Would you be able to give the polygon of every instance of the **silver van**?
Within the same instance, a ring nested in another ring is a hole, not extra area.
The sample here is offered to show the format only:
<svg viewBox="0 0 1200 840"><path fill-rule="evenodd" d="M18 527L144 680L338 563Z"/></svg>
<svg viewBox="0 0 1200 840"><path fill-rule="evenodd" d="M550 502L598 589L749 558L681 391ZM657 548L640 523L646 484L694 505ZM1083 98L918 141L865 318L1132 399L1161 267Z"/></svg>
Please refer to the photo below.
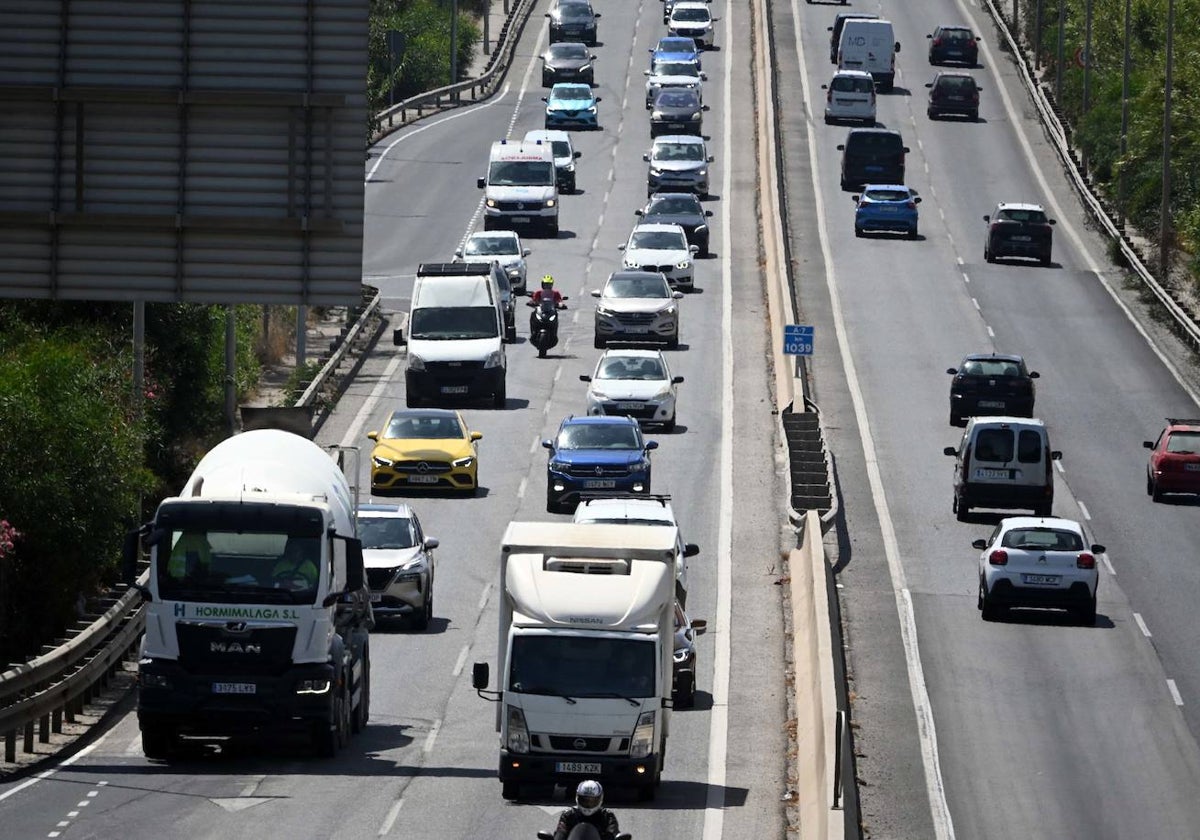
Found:
<svg viewBox="0 0 1200 840"><path fill-rule="evenodd" d="M944 454L955 458L953 510L959 521L966 521L971 508L1031 509L1036 516L1051 516L1053 500L1053 460L1061 459L1061 452L1050 449L1047 430L1043 422L1038 419L999 416L970 418L958 447L945 447Z"/></svg>

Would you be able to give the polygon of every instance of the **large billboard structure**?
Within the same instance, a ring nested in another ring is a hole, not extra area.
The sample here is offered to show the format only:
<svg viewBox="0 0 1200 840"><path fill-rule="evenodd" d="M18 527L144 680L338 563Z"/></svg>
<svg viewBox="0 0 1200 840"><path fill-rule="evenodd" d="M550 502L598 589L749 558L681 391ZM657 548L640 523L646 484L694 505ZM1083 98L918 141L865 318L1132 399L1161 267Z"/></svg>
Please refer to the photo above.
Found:
<svg viewBox="0 0 1200 840"><path fill-rule="evenodd" d="M358 302L361 292L364 139L366 135L367 0L0 0L0 297L67 300L332 305Z"/></svg>

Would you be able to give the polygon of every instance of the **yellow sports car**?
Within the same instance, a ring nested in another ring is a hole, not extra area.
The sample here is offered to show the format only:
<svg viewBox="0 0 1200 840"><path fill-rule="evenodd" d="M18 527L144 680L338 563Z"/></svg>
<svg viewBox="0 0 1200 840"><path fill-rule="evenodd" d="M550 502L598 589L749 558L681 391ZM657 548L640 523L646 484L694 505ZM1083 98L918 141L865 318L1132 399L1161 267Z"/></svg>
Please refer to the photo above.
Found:
<svg viewBox="0 0 1200 840"><path fill-rule="evenodd" d="M482 438L482 433L469 430L458 411L439 409L404 409L393 412L380 432L372 431L367 436L376 443L372 453L371 492L381 492L416 489L448 489L474 492L478 485L478 459L476 442Z"/></svg>

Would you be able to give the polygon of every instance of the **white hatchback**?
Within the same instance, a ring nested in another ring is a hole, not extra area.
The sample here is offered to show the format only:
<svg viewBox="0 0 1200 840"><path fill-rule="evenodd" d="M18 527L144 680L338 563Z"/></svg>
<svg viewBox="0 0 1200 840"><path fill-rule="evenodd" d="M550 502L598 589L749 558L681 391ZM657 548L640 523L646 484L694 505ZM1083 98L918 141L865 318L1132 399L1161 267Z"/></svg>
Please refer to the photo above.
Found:
<svg viewBox="0 0 1200 840"><path fill-rule="evenodd" d="M665 432L674 432L676 420L677 385L684 381L683 376L673 376L661 351L654 349L622 349L607 350L600 358L592 375L580 374L580 380L590 383L586 398L588 415L626 415L645 423L660 424Z"/></svg>
<svg viewBox="0 0 1200 840"><path fill-rule="evenodd" d="M874 127L877 117L875 84L870 73L857 70L840 70L834 74L829 84L821 86L827 91L824 115L825 124L830 124L836 121L859 121Z"/></svg>
<svg viewBox="0 0 1200 840"><path fill-rule="evenodd" d="M1012 517L1002 519L989 538L975 540L971 545L980 550L978 606L985 621L997 620L1011 607L1048 607L1070 610L1082 625L1093 626L1096 618L1098 577L1097 556L1107 551L1103 545L1087 545L1081 525L1076 521L1054 517Z"/></svg>

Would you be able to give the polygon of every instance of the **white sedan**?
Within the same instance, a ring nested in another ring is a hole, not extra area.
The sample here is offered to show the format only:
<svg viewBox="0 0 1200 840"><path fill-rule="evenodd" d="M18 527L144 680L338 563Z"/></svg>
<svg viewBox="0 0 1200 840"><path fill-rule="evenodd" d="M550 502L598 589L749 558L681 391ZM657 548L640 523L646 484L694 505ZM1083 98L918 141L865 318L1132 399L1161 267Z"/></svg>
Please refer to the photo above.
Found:
<svg viewBox="0 0 1200 840"><path fill-rule="evenodd" d="M671 287L694 288L694 256L699 250L698 246L688 244L686 234L680 225L664 223L646 223L635 226L627 242L618 248L624 251L623 262L624 269L660 272L665 275Z"/></svg>
<svg viewBox="0 0 1200 840"><path fill-rule="evenodd" d="M1011 607L1048 607L1070 610L1081 625L1093 626L1096 618L1098 577L1097 556L1106 551L1103 545L1087 545L1080 523L1072 520L1054 517L1009 517L1001 520L988 539L976 539L971 545L980 550L978 604L985 622L999 619Z"/></svg>
<svg viewBox="0 0 1200 840"><path fill-rule="evenodd" d="M665 432L675 431L676 419L677 386L685 380L682 376L673 376L661 351L650 349L610 349L602 355L592 375L579 375L582 381L590 383L587 394L587 414L592 415L626 415L645 423L660 424Z"/></svg>

